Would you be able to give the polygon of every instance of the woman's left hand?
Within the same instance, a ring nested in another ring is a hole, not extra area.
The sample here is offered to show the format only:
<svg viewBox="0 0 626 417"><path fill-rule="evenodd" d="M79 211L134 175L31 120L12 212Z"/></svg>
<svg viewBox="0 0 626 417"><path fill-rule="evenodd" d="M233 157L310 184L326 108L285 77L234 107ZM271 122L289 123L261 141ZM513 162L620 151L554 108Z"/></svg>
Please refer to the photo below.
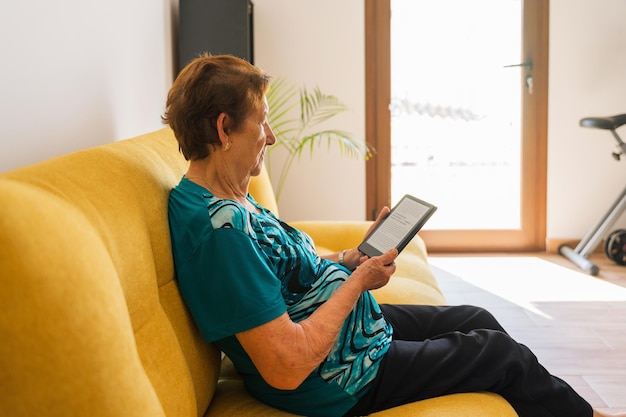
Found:
<svg viewBox="0 0 626 417"><path fill-rule="evenodd" d="M346 258L345 264L352 270L356 269L362 263L369 258L362 253L356 248L346 251L345 260ZM390 209L385 205L381 210L376 219L373 223L368 229L366 234L364 238L370 234L373 230L382 220L388 216Z"/></svg>
<svg viewBox="0 0 626 417"><path fill-rule="evenodd" d="M390 211L389 207L385 206L381 208L381 210L377 217L377 218L367 231L366 236L368 236L372 231L383 219L387 217Z"/></svg>
<svg viewBox="0 0 626 417"><path fill-rule="evenodd" d="M358 248L351 248L353 249L348 249L343 252L343 265L352 271L356 269L363 262L368 259L367 257L358 250ZM390 210L386 205L381 210L377 218L368 229L364 237L370 234L375 227L389 214ZM336 262L340 262L339 253L323 256L325 258L330 259Z"/></svg>

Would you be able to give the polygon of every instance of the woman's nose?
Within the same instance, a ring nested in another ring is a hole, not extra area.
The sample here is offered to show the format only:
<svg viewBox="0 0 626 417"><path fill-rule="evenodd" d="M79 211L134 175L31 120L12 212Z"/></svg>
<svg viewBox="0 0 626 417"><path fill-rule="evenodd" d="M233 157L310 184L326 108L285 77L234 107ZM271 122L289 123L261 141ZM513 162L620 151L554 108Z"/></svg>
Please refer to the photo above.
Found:
<svg viewBox="0 0 626 417"><path fill-rule="evenodd" d="M268 145L272 145L276 142L276 138L273 131L268 123L265 124L266 138L267 136L266 144Z"/></svg>

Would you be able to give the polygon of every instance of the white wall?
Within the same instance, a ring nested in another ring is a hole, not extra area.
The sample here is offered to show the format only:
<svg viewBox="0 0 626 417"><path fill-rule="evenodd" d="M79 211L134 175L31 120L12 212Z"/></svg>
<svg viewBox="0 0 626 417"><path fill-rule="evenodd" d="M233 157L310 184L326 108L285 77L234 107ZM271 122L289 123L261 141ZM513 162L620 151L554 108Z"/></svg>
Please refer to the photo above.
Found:
<svg viewBox="0 0 626 417"><path fill-rule="evenodd" d="M349 131L358 138L364 139L365 133L364 46L364 5L362 0L254 0L255 9L255 64L276 77L282 76L295 83L311 89L317 86L324 92L335 95L352 110L333 119L330 127ZM291 172L279 201L280 215L286 220L309 219L332 220L365 219L365 161L340 155L338 148L329 149L325 144L311 154L305 153ZM271 173L275 179L281 160L272 153Z"/></svg>
<svg viewBox="0 0 626 417"><path fill-rule="evenodd" d="M548 224L547 233L549 238L581 238L591 226L597 222L626 185L626 155L621 162L615 162L611 156L616 144L609 131L579 127L579 119L589 116L608 116L626 112L626 25L624 21L626 14L626 3L622 0L550 0L550 50L548 160ZM626 227L626 220L623 216L613 228ZM626 127L617 133L626 141Z"/></svg>
<svg viewBox="0 0 626 417"><path fill-rule="evenodd" d="M5 5L0 20L0 119L3 134L0 140L0 172L82 148L132 136L159 128L164 101L172 76L172 22L176 16L177 0L57 0L34 0L27 2L11 2ZM578 127L578 120L583 116L626 113L626 24L626 3L622 0L551 0L548 193L548 237L554 239L580 238L603 213L624 186L626 161L614 162L610 154L615 148L608 132ZM288 76L291 80L335 94L353 109L339 121L343 128L364 137L364 79L363 0L255 0L256 63L275 76ZM293 172L279 208L284 219L359 219L364 217L365 163L338 156L338 150L317 149L313 158L305 156ZM616 227L626 227L624 217Z"/></svg>
<svg viewBox="0 0 626 417"><path fill-rule="evenodd" d="M160 121L164 100L172 78L172 20L170 0L31 0L9 2L3 5L0 21L0 123L2 130L0 145L0 172L73 151L139 134L162 127Z"/></svg>

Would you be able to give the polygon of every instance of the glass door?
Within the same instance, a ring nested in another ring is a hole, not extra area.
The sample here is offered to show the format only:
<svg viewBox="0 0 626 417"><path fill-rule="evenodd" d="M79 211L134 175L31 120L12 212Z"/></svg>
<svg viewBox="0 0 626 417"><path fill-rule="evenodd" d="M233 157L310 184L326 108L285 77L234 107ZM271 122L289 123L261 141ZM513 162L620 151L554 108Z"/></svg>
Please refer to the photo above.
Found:
<svg viewBox="0 0 626 417"><path fill-rule="evenodd" d="M459 250L542 249L545 233L545 127L537 127L538 111L545 109L536 102L548 90L544 77L536 81L538 65L546 66L540 53L529 53L538 38L537 11L528 12L529 3L521 0L390 0L389 59L390 86L389 90L389 176L376 186L391 188L388 197L392 206L407 192L439 206L439 210L429 221L421 233L431 250ZM379 141L375 148L380 149L383 144Z"/></svg>

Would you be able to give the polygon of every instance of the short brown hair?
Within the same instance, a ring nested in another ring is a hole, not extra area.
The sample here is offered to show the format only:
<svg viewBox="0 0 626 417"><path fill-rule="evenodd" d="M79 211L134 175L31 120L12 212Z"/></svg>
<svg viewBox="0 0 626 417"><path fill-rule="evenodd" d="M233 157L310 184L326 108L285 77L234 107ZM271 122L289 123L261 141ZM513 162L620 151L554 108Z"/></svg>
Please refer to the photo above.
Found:
<svg viewBox="0 0 626 417"><path fill-rule="evenodd" d="M260 69L242 59L227 55L215 55L203 54L193 60L180 72L168 94L165 113L162 117L162 122L170 125L178 141L180 150L187 160L198 160L206 158L211 150L209 144L219 146L220 142L217 131L217 118L222 113L226 113L232 122L227 128L236 131L252 111L259 109L270 84L270 77Z"/></svg>

